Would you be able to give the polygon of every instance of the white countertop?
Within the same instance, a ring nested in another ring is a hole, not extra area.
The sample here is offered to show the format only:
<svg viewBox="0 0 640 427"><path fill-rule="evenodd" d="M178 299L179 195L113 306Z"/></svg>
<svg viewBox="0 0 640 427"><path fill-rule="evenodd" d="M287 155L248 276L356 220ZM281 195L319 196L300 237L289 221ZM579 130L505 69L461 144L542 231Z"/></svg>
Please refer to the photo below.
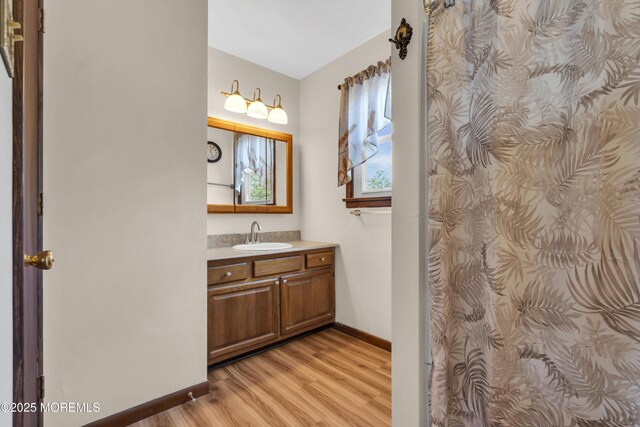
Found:
<svg viewBox="0 0 640 427"><path fill-rule="evenodd" d="M212 248L207 250L207 260L210 261L245 257L263 255L269 255L287 253L326 248L331 248L339 246L333 243L315 242L302 240L304 241L300 241L286 242L292 245L291 248L263 251L243 251L235 250L231 247Z"/></svg>

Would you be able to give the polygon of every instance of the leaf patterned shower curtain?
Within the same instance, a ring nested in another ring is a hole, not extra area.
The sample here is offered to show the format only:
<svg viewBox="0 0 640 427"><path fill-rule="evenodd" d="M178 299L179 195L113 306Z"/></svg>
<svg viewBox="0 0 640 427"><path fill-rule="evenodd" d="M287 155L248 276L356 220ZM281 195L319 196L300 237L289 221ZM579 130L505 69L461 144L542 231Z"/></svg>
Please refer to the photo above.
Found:
<svg viewBox="0 0 640 427"><path fill-rule="evenodd" d="M431 15L427 65L428 75L429 284L433 368L430 379L431 419L434 426L640 426L640 0L459 0L449 9L440 1Z"/></svg>

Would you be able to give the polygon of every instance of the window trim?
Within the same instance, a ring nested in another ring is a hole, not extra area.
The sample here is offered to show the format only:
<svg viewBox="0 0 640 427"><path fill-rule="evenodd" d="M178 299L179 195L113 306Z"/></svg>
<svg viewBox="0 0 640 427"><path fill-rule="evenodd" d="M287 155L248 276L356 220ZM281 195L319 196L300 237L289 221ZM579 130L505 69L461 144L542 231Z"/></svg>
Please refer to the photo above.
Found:
<svg viewBox="0 0 640 427"><path fill-rule="evenodd" d="M392 185L390 188L377 191L368 191L368 192L364 190L366 179L366 172L368 165L370 165L369 161L367 161L357 166L361 169L359 173L361 177L359 180L359 183L362 188L356 192L360 194L362 198L380 197L385 197L389 195L392 191ZM388 135L378 140L378 147L380 148L383 144L388 143L392 143L391 135ZM355 177L352 174L352 181L356 181ZM380 194L382 193L385 195L376 196L376 194ZM353 171L357 170L354 167Z"/></svg>
<svg viewBox="0 0 640 427"><path fill-rule="evenodd" d="M392 207L392 196L379 196L355 198L353 196L353 180L352 180L346 184L346 197L342 199L346 203L346 208L350 209L353 208L364 208L387 207Z"/></svg>
<svg viewBox="0 0 640 427"><path fill-rule="evenodd" d="M387 207L392 207L392 196L378 196L354 197L354 184L353 173L355 173L355 168L351 169L352 179L346 185L346 194L344 200L347 209L356 208L364 208ZM384 139L382 142L392 142L392 138L390 134L388 139ZM368 193L372 195L376 193Z"/></svg>

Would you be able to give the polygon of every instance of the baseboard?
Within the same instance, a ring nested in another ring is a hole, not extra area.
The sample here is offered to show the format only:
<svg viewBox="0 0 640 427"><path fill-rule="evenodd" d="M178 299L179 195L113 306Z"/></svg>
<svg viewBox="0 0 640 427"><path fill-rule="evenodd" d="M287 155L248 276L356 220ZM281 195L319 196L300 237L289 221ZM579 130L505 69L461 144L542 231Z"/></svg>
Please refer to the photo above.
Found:
<svg viewBox="0 0 640 427"><path fill-rule="evenodd" d="M209 371L217 369L252 357L269 351L303 338L320 332L326 329L333 327L333 323L327 324L285 339L258 349L247 352L209 365L208 368Z"/></svg>
<svg viewBox="0 0 640 427"><path fill-rule="evenodd" d="M392 346L391 342L349 326L336 322L332 325L334 329L375 346L387 351L392 352Z"/></svg>
<svg viewBox="0 0 640 427"><path fill-rule="evenodd" d="M190 400L188 394L193 392L193 397L196 398L203 396L209 393L209 383L206 381L190 387L177 391L107 417L88 424L84 427L112 427L127 426L134 423L171 408L185 403Z"/></svg>

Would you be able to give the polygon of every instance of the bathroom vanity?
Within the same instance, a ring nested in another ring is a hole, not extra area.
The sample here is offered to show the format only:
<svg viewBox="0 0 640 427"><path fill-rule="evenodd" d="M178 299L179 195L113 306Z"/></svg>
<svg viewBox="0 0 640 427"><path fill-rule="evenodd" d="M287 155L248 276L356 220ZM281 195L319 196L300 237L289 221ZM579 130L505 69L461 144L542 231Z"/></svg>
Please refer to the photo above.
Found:
<svg viewBox="0 0 640 427"><path fill-rule="evenodd" d="M333 323L335 318L335 244L298 241L291 243L292 247L284 250L243 252L227 247L209 249L207 281L208 287L208 364L214 364L262 348L322 326Z"/></svg>
<svg viewBox="0 0 640 427"><path fill-rule="evenodd" d="M271 345L333 322L335 318L334 244L301 241L299 229L285 240L281 238L280 232L259 234L261 227L257 221L253 221L250 233L245 237L231 234L208 237L220 239L230 246L208 245L208 364L212 365ZM209 214L293 214L293 177L292 135L208 117L208 134L211 151L207 172ZM290 247L272 250L285 242L290 240ZM259 235L265 239L261 244Z"/></svg>

